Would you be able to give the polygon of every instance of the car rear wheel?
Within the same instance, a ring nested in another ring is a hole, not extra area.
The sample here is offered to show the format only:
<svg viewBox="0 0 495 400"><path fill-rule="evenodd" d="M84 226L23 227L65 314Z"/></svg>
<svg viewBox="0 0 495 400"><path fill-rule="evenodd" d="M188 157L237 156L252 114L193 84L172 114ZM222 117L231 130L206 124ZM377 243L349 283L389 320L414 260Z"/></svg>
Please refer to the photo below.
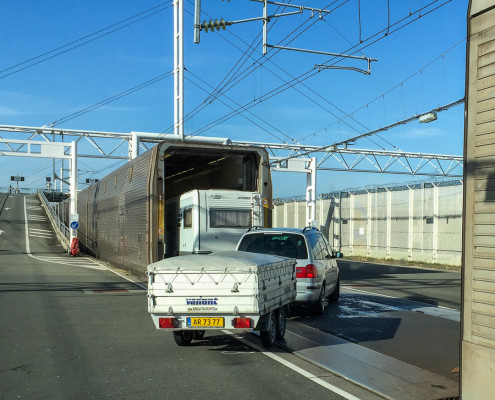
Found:
<svg viewBox="0 0 495 400"><path fill-rule="evenodd" d="M332 302L337 302L339 298L340 294L340 280L338 277L336 284L336 285L333 291L328 298L329 301Z"/></svg>
<svg viewBox="0 0 495 400"><path fill-rule="evenodd" d="M320 293L320 295L317 301L313 304L312 308L312 312L317 315L323 315L324 313L325 305L326 301L325 294L325 283L323 283L322 289Z"/></svg>

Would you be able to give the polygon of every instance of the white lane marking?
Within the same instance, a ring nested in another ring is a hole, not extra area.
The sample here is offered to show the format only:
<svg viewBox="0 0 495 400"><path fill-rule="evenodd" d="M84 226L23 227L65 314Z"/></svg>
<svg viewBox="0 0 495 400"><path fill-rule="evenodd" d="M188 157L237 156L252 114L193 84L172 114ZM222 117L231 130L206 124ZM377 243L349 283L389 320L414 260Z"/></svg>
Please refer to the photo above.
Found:
<svg viewBox="0 0 495 400"><path fill-rule="evenodd" d="M273 353L267 351L261 347L253 343L248 341L234 332L227 330L221 330L225 333L231 335L243 343L251 347L283 365L319 385L339 395L348 400L360 400L359 398L335 386L312 374L300 367L292 363Z"/></svg>
<svg viewBox="0 0 495 400"><path fill-rule="evenodd" d="M51 235L52 231L50 230L41 229L35 228L30 228L30 231L35 231L39 233L44 233L42 232L50 233Z"/></svg>
<svg viewBox="0 0 495 400"><path fill-rule="evenodd" d="M107 270L113 273L134 284L142 289L147 290L147 286L116 271L93 259L85 257L75 258L68 257L46 256L42 257L31 254L29 238L29 227L27 209L27 202L38 201L36 200L28 199L24 196L25 231L26 245L26 251L27 255L35 259L42 261L65 265L71 265L89 269L102 270ZM81 264L81 258L85 259Z"/></svg>
<svg viewBox="0 0 495 400"><path fill-rule="evenodd" d="M29 233L31 234L28 236L33 237L45 239L50 239L54 237L51 235L46 235Z"/></svg>
<svg viewBox="0 0 495 400"><path fill-rule="evenodd" d="M344 288L348 290L353 291L364 293L370 295L383 297L392 299L396 299L404 301L411 303L411 307L404 307L396 306L384 305L380 303L376 303L369 301L362 301L360 302L372 304L377 304L381 306L396 310L400 310L418 312L423 313L429 315L460 322L460 311L453 309L441 306L435 306L424 303L408 300L403 300L399 298L387 295L351 288L343 285L343 289ZM417 304L419 306L413 306L413 304Z"/></svg>
<svg viewBox="0 0 495 400"><path fill-rule="evenodd" d="M48 256L46 257L40 256L36 256L31 253L30 246L29 233L30 229L28 219L29 221L29 216L27 212L27 202L30 201L27 197L24 197L24 203L25 225L26 254L30 257L38 260L52 263L56 264L67 265L73 265L71 258L67 257L52 257ZM87 264L78 264L79 268L80 267L91 269L99 269L97 270L105 269L99 264L90 259L86 259Z"/></svg>
<svg viewBox="0 0 495 400"><path fill-rule="evenodd" d="M31 255L30 249L29 236L28 213L27 215L27 198L25 195L24 200L24 204L25 224L25 232L26 248L26 252L28 255L29 256L35 258L35 257Z"/></svg>
<svg viewBox="0 0 495 400"><path fill-rule="evenodd" d="M6 232L2 230L0 230L0 231L0 235L4 233Z"/></svg>
<svg viewBox="0 0 495 400"><path fill-rule="evenodd" d="M28 215L28 217L30 220L34 220L45 221L47 220L47 217L41 215L37 215L31 214L32 215Z"/></svg>

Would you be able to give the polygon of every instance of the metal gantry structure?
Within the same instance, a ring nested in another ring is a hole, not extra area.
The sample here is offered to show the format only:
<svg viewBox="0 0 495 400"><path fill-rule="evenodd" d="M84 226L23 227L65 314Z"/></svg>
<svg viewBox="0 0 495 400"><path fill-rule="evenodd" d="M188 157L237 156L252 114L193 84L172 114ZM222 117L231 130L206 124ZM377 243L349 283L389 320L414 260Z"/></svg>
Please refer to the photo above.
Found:
<svg viewBox="0 0 495 400"><path fill-rule="evenodd" d="M441 177L462 177L463 156L398 151L359 149L347 145L341 146L314 146L301 144L269 143L236 140L227 138L195 136L181 136L169 134L140 132L110 132L55 128L0 125L0 132L23 136L23 141L15 139L0 139L0 156L28 154L30 141L38 140L46 144L67 141L73 141L78 144L77 157L122 160L129 160L137 157L140 153L149 149L155 144L162 141L212 142L226 145L259 146L268 150L271 155L271 166L273 171L285 171L308 172L308 164L314 158L319 158L316 165L316 171L336 171L381 173ZM113 139L110 147L108 139ZM87 146L81 146L85 141Z"/></svg>
<svg viewBox="0 0 495 400"><path fill-rule="evenodd" d="M57 150L57 154L53 153L54 146L68 146L67 139L71 140L72 145L71 184L71 213L75 214L75 205L77 201L77 157L123 160L131 160L157 143L163 141L209 142L228 145L251 146L259 146L268 150L271 156L271 167L272 171L305 173L307 177L306 184L307 221L310 225L316 216L316 176L318 171L366 172L438 177L462 177L462 156L404 152L400 151L372 150L350 148L348 142L343 145L313 146L298 144L253 142L249 141L238 141L225 138L139 132L124 133L38 127L0 125L0 132L18 135L22 135L25 139L0 139L0 156L29 156L33 157L70 158L69 150ZM63 180L63 170L59 178L53 170L54 179ZM112 144L108 147L108 139L112 139ZM320 156L319 162L316 156Z"/></svg>
<svg viewBox="0 0 495 400"><path fill-rule="evenodd" d="M47 140L43 135L39 135L45 140L34 140L38 135L34 135L28 139L6 139L0 138L0 156L28 157L35 158L42 158L68 160L70 161L70 200L69 211L71 216L77 215L77 192L78 188L77 157L77 141L65 142L58 142ZM70 229L70 241L78 235L75 229Z"/></svg>

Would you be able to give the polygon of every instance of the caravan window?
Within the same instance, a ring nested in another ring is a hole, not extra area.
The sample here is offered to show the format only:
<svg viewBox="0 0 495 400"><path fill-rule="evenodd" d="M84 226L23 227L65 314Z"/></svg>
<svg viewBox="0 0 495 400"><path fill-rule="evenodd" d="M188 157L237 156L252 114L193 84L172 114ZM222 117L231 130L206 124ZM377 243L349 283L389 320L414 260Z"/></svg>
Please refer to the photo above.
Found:
<svg viewBox="0 0 495 400"><path fill-rule="evenodd" d="M192 228L192 208L187 208L189 209L185 209L183 213L183 218L184 228Z"/></svg>
<svg viewBox="0 0 495 400"><path fill-rule="evenodd" d="M249 228L251 224L251 210L243 210L221 209L210 209L210 228Z"/></svg>

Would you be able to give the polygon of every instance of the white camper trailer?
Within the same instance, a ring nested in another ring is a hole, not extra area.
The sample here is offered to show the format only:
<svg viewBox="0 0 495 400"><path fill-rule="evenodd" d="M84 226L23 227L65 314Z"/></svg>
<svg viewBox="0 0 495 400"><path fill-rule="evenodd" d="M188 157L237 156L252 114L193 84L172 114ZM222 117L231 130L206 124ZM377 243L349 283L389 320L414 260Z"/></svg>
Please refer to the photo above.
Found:
<svg viewBox="0 0 495 400"><path fill-rule="evenodd" d="M250 227L263 225L263 207L260 193L231 190L214 190L193 190L180 195L179 208L180 208L179 249L180 255L210 251L223 251L234 250L239 239Z"/></svg>

